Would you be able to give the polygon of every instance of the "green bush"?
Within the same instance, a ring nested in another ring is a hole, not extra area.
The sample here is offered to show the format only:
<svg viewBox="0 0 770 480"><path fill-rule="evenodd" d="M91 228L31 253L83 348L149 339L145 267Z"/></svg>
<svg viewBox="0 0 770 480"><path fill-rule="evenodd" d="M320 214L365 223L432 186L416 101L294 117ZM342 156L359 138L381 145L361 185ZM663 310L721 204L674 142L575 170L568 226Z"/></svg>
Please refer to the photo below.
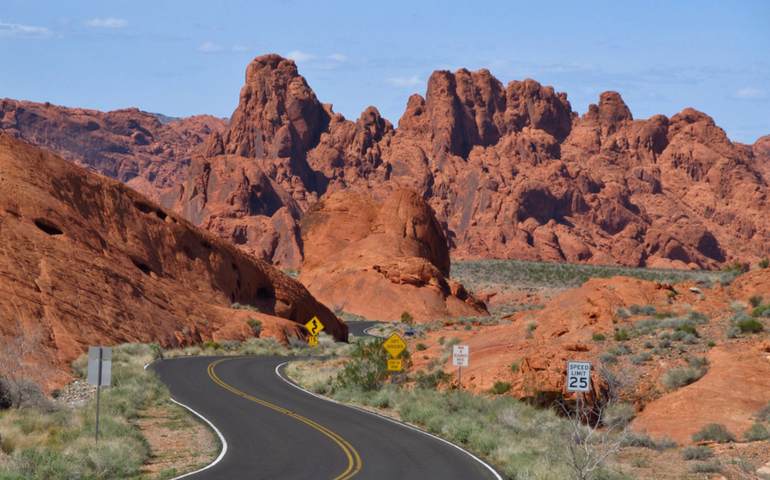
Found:
<svg viewBox="0 0 770 480"><path fill-rule="evenodd" d="M766 422L770 422L770 401L766 406L759 410L755 416L757 420Z"/></svg>
<svg viewBox="0 0 770 480"><path fill-rule="evenodd" d="M418 388L434 390L441 384L449 382L452 377L452 375L441 370L434 371L436 372L426 373L421 371L416 374L415 381Z"/></svg>
<svg viewBox="0 0 770 480"><path fill-rule="evenodd" d="M759 321L753 318L746 318L738 321L736 325L741 332L742 333L758 333L764 331L764 325Z"/></svg>
<svg viewBox="0 0 770 480"><path fill-rule="evenodd" d="M336 377L336 385L341 388L351 388L366 391L374 391L382 387L389 374L387 367L388 353L383 349L384 338L362 340L355 343L350 353L351 358ZM402 358L408 365L409 359L409 351L404 351Z"/></svg>
<svg viewBox="0 0 770 480"><path fill-rule="evenodd" d="M682 455L684 460L705 460L709 458L713 457L713 450L707 446L692 446L686 448L682 451Z"/></svg>
<svg viewBox="0 0 770 480"><path fill-rule="evenodd" d="M758 267L761 269L765 269L770 267L770 258L764 257L766 258L761 259L759 263L758 262Z"/></svg>
<svg viewBox="0 0 770 480"><path fill-rule="evenodd" d="M510 370L515 373L519 371L520 370L520 366L519 362L515 362L512 362L510 366Z"/></svg>
<svg viewBox="0 0 770 480"><path fill-rule="evenodd" d="M410 326L414 325L414 318L409 312L405 311L401 313L400 321L403 323Z"/></svg>
<svg viewBox="0 0 770 480"><path fill-rule="evenodd" d="M735 438L733 434L729 432L725 426L717 423L711 423L706 425L699 431L692 435L692 439L697 442L702 441L714 441L718 443L723 443L734 442Z"/></svg>
<svg viewBox="0 0 770 480"><path fill-rule="evenodd" d="M592 340L598 342L605 341L606 339L605 335L601 333L594 333L592 336Z"/></svg>
<svg viewBox="0 0 770 480"><path fill-rule="evenodd" d="M754 295L749 298L749 302L752 308L756 308L762 304L763 297L759 295Z"/></svg>
<svg viewBox="0 0 770 480"><path fill-rule="evenodd" d="M626 341L630 339L630 335L629 334L625 329L621 328L621 329L616 330L614 334L614 339L617 341Z"/></svg>
<svg viewBox="0 0 770 480"><path fill-rule="evenodd" d="M763 424L759 423L754 423L744 434L744 438L748 441L761 441L770 439L770 431Z"/></svg>
<svg viewBox="0 0 770 480"><path fill-rule="evenodd" d="M605 352L599 355L599 357L600 361L606 364L613 364L617 363L617 356L614 354L610 352Z"/></svg>
<svg viewBox="0 0 770 480"><path fill-rule="evenodd" d="M677 445L674 441L667 438L663 438L657 441L653 439L648 435L643 433L640 434L631 432L622 439L621 446L626 447L638 447L651 449L659 451L677 447Z"/></svg>
<svg viewBox="0 0 770 480"><path fill-rule="evenodd" d="M418 343L416 346L416 350L421 351L427 350L428 347L423 343Z"/></svg>
<svg viewBox="0 0 770 480"><path fill-rule="evenodd" d="M770 303L768 304L763 304L755 307L752 311L752 316L755 317L770 317Z"/></svg>
<svg viewBox="0 0 770 480"><path fill-rule="evenodd" d="M511 386L509 382L500 381L496 381L490 390L491 393L499 395L506 393L510 390Z"/></svg>

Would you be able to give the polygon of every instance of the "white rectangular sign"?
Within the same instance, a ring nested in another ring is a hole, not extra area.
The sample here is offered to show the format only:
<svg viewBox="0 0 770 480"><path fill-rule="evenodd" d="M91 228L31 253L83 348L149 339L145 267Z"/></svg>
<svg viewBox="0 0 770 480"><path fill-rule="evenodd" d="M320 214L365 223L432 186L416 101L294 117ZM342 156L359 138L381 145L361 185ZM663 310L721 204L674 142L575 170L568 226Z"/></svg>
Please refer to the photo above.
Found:
<svg viewBox="0 0 770 480"><path fill-rule="evenodd" d="M467 367L469 363L469 347L466 345L454 345L453 348L453 365L461 367Z"/></svg>
<svg viewBox="0 0 770 480"><path fill-rule="evenodd" d="M569 361L567 365L567 377L566 390L570 392L589 392L591 380L590 378L591 366L590 362Z"/></svg>
<svg viewBox="0 0 770 480"><path fill-rule="evenodd" d="M112 349L109 347L89 347L88 364L88 375L87 380L89 384L97 386L110 386L111 382L111 369Z"/></svg>

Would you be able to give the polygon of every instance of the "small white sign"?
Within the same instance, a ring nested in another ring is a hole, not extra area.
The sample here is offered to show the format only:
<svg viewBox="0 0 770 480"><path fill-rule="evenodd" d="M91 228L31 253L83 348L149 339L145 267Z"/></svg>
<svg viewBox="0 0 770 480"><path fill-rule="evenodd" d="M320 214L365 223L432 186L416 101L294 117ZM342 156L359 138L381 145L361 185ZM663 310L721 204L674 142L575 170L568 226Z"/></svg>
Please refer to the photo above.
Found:
<svg viewBox="0 0 770 480"><path fill-rule="evenodd" d="M568 361L567 368L567 377L566 390L570 392L589 392L591 380L590 377L591 367L591 363L589 362Z"/></svg>
<svg viewBox="0 0 770 480"><path fill-rule="evenodd" d="M469 347L466 345L454 345L453 348L453 365L460 367L467 367L469 363Z"/></svg>
<svg viewBox="0 0 770 480"><path fill-rule="evenodd" d="M112 349L109 347L89 347L88 375L87 380L89 384L97 386L111 386L111 369Z"/></svg>

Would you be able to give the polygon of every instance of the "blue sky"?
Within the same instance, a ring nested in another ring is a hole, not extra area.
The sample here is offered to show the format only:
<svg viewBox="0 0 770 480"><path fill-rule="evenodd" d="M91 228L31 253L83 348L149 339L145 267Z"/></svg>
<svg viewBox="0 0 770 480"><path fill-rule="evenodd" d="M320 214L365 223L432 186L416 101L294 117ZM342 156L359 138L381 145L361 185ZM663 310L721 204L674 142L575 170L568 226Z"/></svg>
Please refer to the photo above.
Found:
<svg viewBox="0 0 770 480"><path fill-rule="evenodd" d="M395 124L412 92L424 93L428 76L434 69L488 68L503 82L530 77L568 93L574 109L582 113L605 90L619 90L637 119L660 113L671 115L690 105L713 116L735 141L751 142L770 131L770 1L727 2L689 1L599 2L413 1L403 2L235 1L163 0L65 1L3 0L0 6L0 96L107 110L131 106L175 116L208 113L228 118L237 103L246 65L255 55L271 52L292 56L321 101L330 103L348 118L356 118L367 105L374 105Z"/></svg>

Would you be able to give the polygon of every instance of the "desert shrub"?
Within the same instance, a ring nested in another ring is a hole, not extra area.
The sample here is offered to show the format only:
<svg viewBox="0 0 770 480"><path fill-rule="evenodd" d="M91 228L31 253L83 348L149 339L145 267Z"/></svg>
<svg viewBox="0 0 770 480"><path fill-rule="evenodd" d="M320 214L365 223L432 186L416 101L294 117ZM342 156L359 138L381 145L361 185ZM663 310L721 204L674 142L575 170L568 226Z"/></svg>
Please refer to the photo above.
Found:
<svg viewBox="0 0 770 480"><path fill-rule="evenodd" d="M613 364L617 363L617 356L614 354L610 352L605 352L599 355L599 357L600 361L606 364Z"/></svg>
<svg viewBox="0 0 770 480"><path fill-rule="evenodd" d="M760 295L754 295L749 298L749 303L753 309L761 305L763 297Z"/></svg>
<svg viewBox="0 0 770 480"><path fill-rule="evenodd" d="M248 318L247 323L251 329L253 334L255 337L259 337L261 333L262 329L262 322L258 320L253 318Z"/></svg>
<svg viewBox="0 0 770 480"><path fill-rule="evenodd" d="M204 342L202 346L204 349L217 350L221 348L221 346L218 342L211 340L209 340Z"/></svg>
<svg viewBox="0 0 770 480"><path fill-rule="evenodd" d="M604 334L600 333L594 333L592 336L592 340L600 342L605 340L606 338Z"/></svg>
<svg viewBox="0 0 770 480"><path fill-rule="evenodd" d="M769 402L766 406L761 409L756 413L755 418L760 421L770 422L770 404Z"/></svg>
<svg viewBox="0 0 770 480"><path fill-rule="evenodd" d="M718 473L722 471L722 468L718 461L712 461L708 462L699 462L692 465L689 472L696 473Z"/></svg>
<svg viewBox="0 0 770 480"><path fill-rule="evenodd" d="M490 389L491 393L499 395L506 393L510 390L511 386L509 382L500 381L496 381Z"/></svg>
<svg viewBox="0 0 770 480"><path fill-rule="evenodd" d="M426 373L421 371L416 374L415 381L418 388L429 389L435 390L440 384L448 382L452 377L452 375L441 370L438 370L430 373Z"/></svg>
<svg viewBox="0 0 770 480"><path fill-rule="evenodd" d="M759 441L766 440L770 439L770 431L763 424L759 423L754 423L744 434L744 438L748 441Z"/></svg>
<svg viewBox="0 0 770 480"><path fill-rule="evenodd" d="M656 308L651 305L631 305L628 309L632 315L656 315Z"/></svg>
<svg viewBox="0 0 770 480"><path fill-rule="evenodd" d="M616 312L616 316L619 318L624 319L628 318L632 315L631 314L628 309L623 308L619 308Z"/></svg>
<svg viewBox="0 0 770 480"><path fill-rule="evenodd" d="M423 351L427 349L428 347L423 343L418 343L416 346L416 350L421 351Z"/></svg>
<svg viewBox="0 0 770 480"><path fill-rule="evenodd" d="M656 441L648 435L643 433L635 433L631 432L624 437L621 445L624 447L640 447L660 451L677 447L676 443L667 438L660 439Z"/></svg>
<svg viewBox="0 0 770 480"><path fill-rule="evenodd" d="M606 406L603 412L603 416L602 420L605 425L612 426L624 426L630 423L636 415L636 411L633 405L625 402L615 402Z"/></svg>
<svg viewBox="0 0 770 480"><path fill-rule="evenodd" d="M3 377L0 377L0 410L11 408L13 405L11 387L11 385L9 381Z"/></svg>
<svg viewBox="0 0 770 480"><path fill-rule="evenodd" d="M614 334L614 339L617 341L626 341L630 339L630 335L627 330L621 328L617 330L616 330Z"/></svg>
<svg viewBox="0 0 770 480"><path fill-rule="evenodd" d="M764 304L756 306L752 311L752 316L755 317L770 317L770 303L766 304Z"/></svg>
<svg viewBox="0 0 770 480"><path fill-rule="evenodd" d="M646 352L642 352L631 357L631 360L633 364L638 365L644 364L652 359L652 355L650 353Z"/></svg>
<svg viewBox="0 0 770 480"><path fill-rule="evenodd" d="M515 361L516 362L512 362L510 366L511 371L515 373L519 371L520 370L520 366L519 362Z"/></svg>
<svg viewBox="0 0 770 480"><path fill-rule="evenodd" d="M342 388L353 388L368 391L378 390L388 376L387 365L388 354L383 348L384 339L378 338L358 341L350 352L351 358L345 365L336 378L337 385ZM408 359L408 352L402 354L403 358Z"/></svg>
<svg viewBox="0 0 770 480"><path fill-rule="evenodd" d="M619 356L623 356L628 355L632 353L632 351L630 347L624 344L621 344L609 349L608 352L613 354L614 355Z"/></svg>
<svg viewBox="0 0 770 480"><path fill-rule="evenodd" d="M758 262L758 267L762 269L765 269L770 267L770 258L764 257L766 258L761 259L759 263Z"/></svg>
<svg viewBox="0 0 770 480"><path fill-rule="evenodd" d="M723 443L734 442L735 438L733 434L729 432L725 426L717 423L711 423L706 425L692 436L693 441L714 441L718 443Z"/></svg>
<svg viewBox="0 0 770 480"><path fill-rule="evenodd" d="M653 349L654 347L654 343L650 341L645 341L643 345L644 348L647 349Z"/></svg>
<svg viewBox="0 0 770 480"><path fill-rule="evenodd" d="M709 458L713 457L713 450L706 446L692 446L686 448L682 451L682 455L684 460L705 460Z"/></svg>
<svg viewBox="0 0 770 480"><path fill-rule="evenodd" d="M405 311L401 313L400 321L403 323L410 326L414 325L414 318L409 312Z"/></svg>
<svg viewBox="0 0 770 480"><path fill-rule="evenodd" d="M753 318L745 318L747 319L742 319L737 322L736 325L741 332L742 333L758 333L764 331L764 325L759 321Z"/></svg>
<svg viewBox="0 0 770 480"><path fill-rule="evenodd" d="M666 388L670 390L674 390L693 383L702 377L705 372L700 369L691 367L676 367L669 370L664 374L661 381Z"/></svg>
<svg viewBox="0 0 770 480"><path fill-rule="evenodd" d="M236 309L243 310L247 310L251 311L260 312L260 310L255 306L236 302L231 304L231 308Z"/></svg>
<svg viewBox="0 0 770 480"><path fill-rule="evenodd" d="M687 319L697 324L705 324L709 322L709 318L704 314L700 312L694 311L690 311L687 316Z"/></svg>

